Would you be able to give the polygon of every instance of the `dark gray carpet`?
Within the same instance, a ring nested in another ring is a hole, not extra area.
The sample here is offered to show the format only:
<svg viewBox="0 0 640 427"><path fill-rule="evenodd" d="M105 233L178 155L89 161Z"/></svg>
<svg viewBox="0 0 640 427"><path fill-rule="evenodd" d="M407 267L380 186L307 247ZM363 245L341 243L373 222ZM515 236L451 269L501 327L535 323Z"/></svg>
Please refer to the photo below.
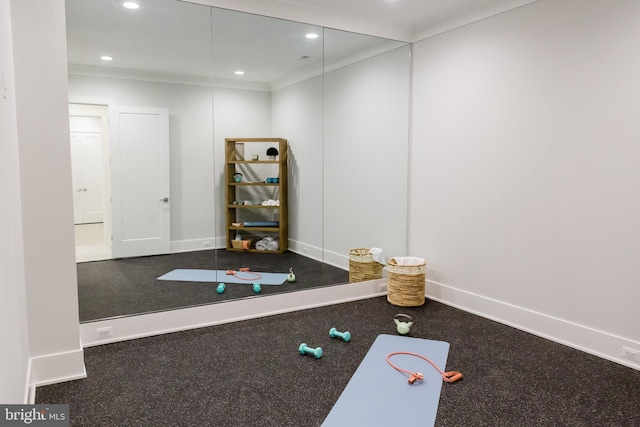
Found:
<svg viewBox="0 0 640 427"><path fill-rule="evenodd" d="M87 379L37 388L36 404L70 403L72 426L320 426L378 334L395 334L394 315L408 312L414 319L411 336L446 341L451 344L447 369L461 371L465 377L455 384L443 384L436 426L640 426L640 372L432 301L419 308L397 308L381 297L355 302L85 349ZM301 342L323 347L322 359L299 355L297 348ZM331 327L352 332L352 340L347 343L327 337ZM389 411L414 411L419 422L420 408L407 408L389 403Z"/></svg>
<svg viewBox="0 0 640 427"><path fill-rule="evenodd" d="M238 270L242 267L247 267L254 271L260 271L276 273L288 273L292 267L296 276L296 282L275 286L261 286L261 294L286 292L348 282L348 271L343 270L290 252L279 254L268 254L241 252L228 252L223 249L124 259L81 263L77 265L78 279L79 313L81 322L120 316L180 308L242 298L255 295L251 285L233 284L227 286L223 294L216 293L217 283L166 281L160 281L156 278L175 269L203 269Z"/></svg>

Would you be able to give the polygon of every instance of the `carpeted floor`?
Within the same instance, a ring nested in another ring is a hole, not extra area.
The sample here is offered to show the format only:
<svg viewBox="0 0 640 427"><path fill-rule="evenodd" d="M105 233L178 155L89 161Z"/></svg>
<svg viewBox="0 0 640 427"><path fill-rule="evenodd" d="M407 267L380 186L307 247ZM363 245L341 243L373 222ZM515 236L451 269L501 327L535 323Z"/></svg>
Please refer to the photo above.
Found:
<svg viewBox="0 0 640 427"><path fill-rule="evenodd" d="M36 404L70 403L71 425L79 426L320 426L378 334L395 334L394 315L407 312L415 320L410 336L446 341L451 345L446 369L462 371L464 378L455 384L443 384L436 426L640 426L640 372L462 311L431 301L418 308L400 308L390 305L383 296L354 302L85 349L87 379L37 388ZM301 342L323 347L322 359L299 355L297 348ZM328 337L330 327L351 331L352 339L347 343ZM389 411L415 411L416 425L420 425L420 408L406 408L389 401Z"/></svg>
<svg viewBox="0 0 640 427"><path fill-rule="evenodd" d="M174 281L158 281L158 277L175 269L204 269L237 270L242 267L247 267L254 271L260 271L278 273L288 273L292 267L297 278L295 282L274 286L262 286L261 294L267 294L293 291L348 282L349 272L290 252L279 254L268 254L237 252L228 252L223 249L134 258L83 263L77 264L80 321L85 322L99 319L207 304L255 295L251 285L232 284L227 286L223 294L216 293L217 283L184 282Z"/></svg>

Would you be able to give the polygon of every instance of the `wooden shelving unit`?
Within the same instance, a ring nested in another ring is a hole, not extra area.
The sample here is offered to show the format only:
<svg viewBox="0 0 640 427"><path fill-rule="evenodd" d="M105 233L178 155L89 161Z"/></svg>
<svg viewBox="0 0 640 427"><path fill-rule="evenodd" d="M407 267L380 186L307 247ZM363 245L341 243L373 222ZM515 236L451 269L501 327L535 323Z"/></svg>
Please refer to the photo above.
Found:
<svg viewBox="0 0 640 427"><path fill-rule="evenodd" d="M278 138L226 138L225 157L226 206L226 251L236 251L268 253L284 253L288 248L287 156L288 150L288 143L286 139ZM255 248L256 241L265 237L271 237L278 240L278 250L259 250ZM259 155L258 160L252 160L252 148L276 147L279 153L275 160L268 159L265 148ZM270 192L278 194L279 206L266 206L256 203L264 201L265 195ZM242 240L252 239L252 243L249 249L234 246L237 234L242 235ZM264 222L277 222L277 226L262 227L238 225L247 222ZM233 178L237 173L242 173L242 179L239 183ZM240 153L244 150L237 150L238 144L242 145L246 152L243 158ZM267 178L278 178L278 183L266 182ZM244 200L248 200L253 204L244 204Z"/></svg>

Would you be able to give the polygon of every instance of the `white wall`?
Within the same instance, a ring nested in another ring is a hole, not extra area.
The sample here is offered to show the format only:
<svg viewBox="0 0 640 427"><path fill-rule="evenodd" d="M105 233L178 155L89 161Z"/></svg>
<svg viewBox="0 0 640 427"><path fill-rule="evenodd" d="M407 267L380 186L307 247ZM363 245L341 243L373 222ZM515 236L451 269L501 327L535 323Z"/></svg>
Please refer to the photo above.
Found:
<svg viewBox="0 0 640 427"><path fill-rule="evenodd" d="M0 94L0 193L4 202L0 214L0 259L0 340L3 344L0 354L0 403L23 403L27 400L29 357L27 314L22 232L20 181L18 162L18 142L16 116L16 104L13 70L13 56L9 0L0 0L0 72L3 77L3 87Z"/></svg>
<svg viewBox="0 0 640 427"><path fill-rule="evenodd" d="M323 81L321 75L272 92L272 123L274 136L287 138L289 143L289 246L290 250L318 259L322 259L323 235L323 217L322 213L323 199L322 189L323 165Z"/></svg>
<svg viewBox="0 0 640 427"><path fill-rule="evenodd" d="M640 285L640 225L640 142L640 58L637 53L640 36L640 2L630 0L607 2L597 0L541 0L526 6L414 44L413 125L410 202L410 253L427 258L428 293L436 298L640 369L640 364L619 359L623 344L640 350Z"/></svg>
<svg viewBox="0 0 640 427"><path fill-rule="evenodd" d="M14 281L12 297L17 306L14 316L17 321L18 333L24 333L21 308L22 279L26 290L29 350L32 363L31 382L42 383L84 376L83 352L80 346L76 270L74 251L70 154L67 97L64 13L64 0L11 1L11 20L13 41L18 165L9 168L9 174L15 175L19 165L19 184L22 229L14 230L16 265L8 271ZM9 140L9 155L16 160L15 131ZM9 201L18 202L18 189L8 190ZM18 206L12 206L11 213L16 216L20 211ZM20 220L14 217L12 223L19 227ZM18 253L23 246L23 259Z"/></svg>
<svg viewBox="0 0 640 427"><path fill-rule="evenodd" d="M408 133L409 129L409 94L410 46L405 46L326 73L324 77L324 249L330 262L345 262L351 248L381 247L387 257L405 256L406 246Z"/></svg>

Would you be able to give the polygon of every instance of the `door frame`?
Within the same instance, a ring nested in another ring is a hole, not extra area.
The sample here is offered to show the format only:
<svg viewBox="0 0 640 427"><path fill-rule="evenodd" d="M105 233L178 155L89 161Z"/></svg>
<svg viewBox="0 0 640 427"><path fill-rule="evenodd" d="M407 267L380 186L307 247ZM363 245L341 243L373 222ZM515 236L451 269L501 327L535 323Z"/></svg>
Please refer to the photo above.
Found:
<svg viewBox="0 0 640 427"><path fill-rule="evenodd" d="M109 115L115 105L115 99L111 98L102 98L78 96L69 96L68 104L70 108L74 105L83 106L98 106L105 107L105 111L100 114L92 114L90 111L82 115L100 117L101 121L101 129L103 153L103 165L104 187L103 196L104 216L103 220L104 228L103 235L104 243L109 252L109 258L112 258L112 224L111 187L110 154L110 132Z"/></svg>

